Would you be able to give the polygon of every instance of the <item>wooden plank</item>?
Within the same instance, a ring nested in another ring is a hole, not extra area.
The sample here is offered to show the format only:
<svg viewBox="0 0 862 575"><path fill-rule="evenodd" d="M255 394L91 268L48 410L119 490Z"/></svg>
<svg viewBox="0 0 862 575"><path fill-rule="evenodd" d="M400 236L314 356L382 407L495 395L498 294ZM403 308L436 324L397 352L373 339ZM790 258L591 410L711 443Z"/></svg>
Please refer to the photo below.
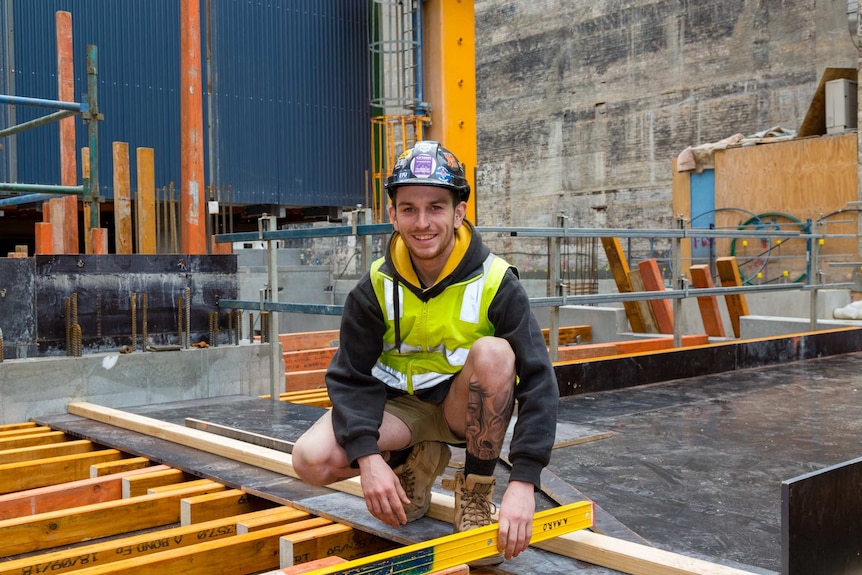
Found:
<svg viewBox="0 0 862 575"><path fill-rule="evenodd" d="M299 332L279 335L279 340L282 346L283 352L333 347L337 346L337 343L340 337L340 330L327 330L307 332Z"/></svg>
<svg viewBox="0 0 862 575"><path fill-rule="evenodd" d="M255 572L277 568L279 564L279 538L285 535L306 529L305 522L296 522L245 534L211 540L146 556L121 560L110 564L98 565L77 571L75 575L126 575L131 572L137 575L163 575L167 573L181 573L185 575L242 575L249 572L249 566L253 566Z"/></svg>
<svg viewBox="0 0 862 575"><path fill-rule="evenodd" d="M68 413L173 442L296 478L290 455L225 438L221 438L195 430L188 429L178 425L85 402L77 402L68 404ZM537 547L549 550L574 559L585 560L600 566L617 568L602 558L601 550L604 543L617 540L602 536L598 539L586 539L583 534L591 532L583 531L563 535L549 541L536 543ZM427 516L442 521L451 521L454 504L454 497L432 491L431 503ZM674 575L754 575L740 570L726 571L722 566L700 561L700 567L706 566L714 571L696 570L668 572ZM362 493L358 479L354 478L330 484L329 488L360 497ZM640 563L640 546L632 548L622 548L619 559L614 559L614 565L621 562ZM678 562L689 560L685 556L669 553L663 560ZM578 551L574 550L574 542L579 544ZM591 556L598 551L598 557ZM588 553L591 559L585 559Z"/></svg>
<svg viewBox="0 0 862 575"><path fill-rule="evenodd" d="M89 466L94 463L122 458L122 453L114 448L92 452L6 464L0 465L0 494L89 478Z"/></svg>
<svg viewBox="0 0 862 575"><path fill-rule="evenodd" d="M588 344L576 346L562 347L558 349L558 362L571 361L617 355L617 350L616 343L610 342L611 343L593 344Z"/></svg>
<svg viewBox="0 0 862 575"><path fill-rule="evenodd" d="M722 287L733 287L742 285L741 277L738 268L735 256L729 256L727 257L721 257L716 259L716 268L719 274ZM740 338L740 317L744 316L749 314L747 303L745 298L745 294L730 294L725 296L725 300L735 338Z"/></svg>
<svg viewBox="0 0 862 575"><path fill-rule="evenodd" d="M45 573L61 573L78 570L96 563L103 564L143 556L198 544L204 542L224 539L236 535L238 522L252 520L256 514L252 513L234 517L211 521L190 526L170 528L77 547L8 561L0 562L0 575L19 575ZM314 518L306 522L301 528L310 529L332 522L324 519Z"/></svg>
<svg viewBox="0 0 862 575"><path fill-rule="evenodd" d="M158 470L153 470L149 472L124 478L122 482L122 494L123 498L128 498L147 494L150 488L165 485L173 484L190 480L192 476L178 469L169 468Z"/></svg>
<svg viewBox="0 0 862 575"><path fill-rule="evenodd" d="M552 539L536 544L538 548L578 559L590 563L633 575L755 575L750 572L705 561L585 530L581 530L565 536Z"/></svg>
<svg viewBox="0 0 862 575"><path fill-rule="evenodd" d="M129 153L129 146L127 142L113 142L112 147L113 172L114 211L115 233L115 254L133 254L131 197L130 184Z"/></svg>
<svg viewBox="0 0 862 575"><path fill-rule="evenodd" d="M633 340L621 342L617 342L617 350L618 354L627 354L646 353L656 351L674 349L673 339L669 337L663 337L661 338L656 338ZM705 334L690 334L682 336L681 341L683 347L698 345L704 345L708 343L708 336Z"/></svg>
<svg viewBox="0 0 862 575"><path fill-rule="evenodd" d="M396 546L393 542L352 528L346 525L334 524L329 526L283 536L280 542L281 567L285 567L312 561L335 555L347 560L352 560L378 553L391 550Z"/></svg>
<svg viewBox="0 0 862 575"><path fill-rule="evenodd" d="M15 437L21 437L36 434L43 434L53 431L50 427L44 426L34 427L32 427L4 430L0 430L0 439Z"/></svg>
<svg viewBox="0 0 862 575"><path fill-rule="evenodd" d="M653 310L648 300L639 300L634 302L637 306L643 319L645 327L644 333L660 333ZM634 269L629 272L629 277L633 292L642 292L647 291L641 273L639 269Z"/></svg>
<svg viewBox="0 0 862 575"><path fill-rule="evenodd" d="M34 253L37 255L47 255L53 253L53 227L51 223L47 222L35 222L35 248Z"/></svg>
<svg viewBox="0 0 862 575"><path fill-rule="evenodd" d="M12 493L0 496L0 520L92 504L122 498L122 478L144 472L143 470L132 470L112 475L75 481ZM158 466L166 469L168 466Z"/></svg>
<svg viewBox="0 0 862 575"><path fill-rule="evenodd" d="M0 451L0 465L4 464L69 455L83 453L91 452L99 448L88 440L73 440L60 443L56 443L48 445L40 445L10 449Z"/></svg>
<svg viewBox="0 0 862 575"><path fill-rule="evenodd" d="M618 238L604 237L601 239L604 250L619 293L630 293L633 291L629 278L629 267ZM631 327L632 331L639 333L646 333L646 327L638 307L635 302L623 302L624 308Z"/></svg>
<svg viewBox="0 0 862 575"><path fill-rule="evenodd" d="M700 214L691 214L691 171L679 172L677 168L677 157L672 159L671 166L672 180L671 184L672 198L672 214L676 217L680 217L685 218L690 225L692 218ZM685 274L691 262L692 240L683 239L680 243L680 257L682 268L680 272Z"/></svg>
<svg viewBox="0 0 862 575"><path fill-rule="evenodd" d="M18 423L0 424L0 431L11 431L24 429L28 429L36 427L36 422L20 422Z"/></svg>
<svg viewBox="0 0 862 575"><path fill-rule="evenodd" d="M137 186L136 205L137 209L136 228L139 240L137 246L138 254L156 254L156 244L154 162L154 148L137 147L136 151L137 167Z"/></svg>
<svg viewBox="0 0 862 575"><path fill-rule="evenodd" d="M330 567L347 561L337 556L329 556L324 558L283 568L269 572L263 575L299 575Z"/></svg>
<svg viewBox="0 0 862 575"><path fill-rule="evenodd" d="M697 301L705 331L709 336L718 337L725 337L725 331L718 304L718 300L716 296L702 296L697 298ZM693 286L696 288L714 288L711 272L708 264L690 266L689 271Z"/></svg>
<svg viewBox="0 0 862 575"><path fill-rule="evenodd" d="M310 513L289 507L285 506L281 506L244 515L241 519L237 519L236 528L237 533L241 534L272 527L286 523L301 521L313 518ZM331 521L323 519L328 525Z"/></svg>
<svg viewBox="0 0 862 575"><path fill-rule="evenodd" d="M285 373L285 391L287 392L318 388L325 386L325 377L326 369L314 369L312 370L290 371Z"/></svg>
<svg viewBox="0 0 862 575"><path fill-rule="evenodd" d="M563 346L574 343L587 343L591 341L592 337L592 329L590 325L578 325L576 326L568 326L558 328L558 345ZM542 331L545 342L545 345L549 345L550 333L549 328L543 328Z"/></svg>
<svg viewBox="0 0 862 575"><path fill-rule="evenodd" d="M128 532L154 528L180 522L180 499L225 487L213 482L210 487L197 487L171 491L167 493L147 495L77 507L73 515L66 509L0 521L0 557L4 557L78 543L96 538L118 535Z"/></svg>
<svg viewBox="0 0 862 575"><path fill-rule="evenodd" d="M149 467L154 471L157 469L167 469L167 466L153 466L148 458L144 457L131 457L116 461L99 463L95 464L90 467L90 477L92 478L135 470L144 470Z"/></svg>
<svg viewBox="0 0 862 575"><path fill-rule="evenodd" d="M147 494L151 495L156 494L162 494L176 491L180 491L192 488L201 488L208 489L214 485L218 485L222 488L209 491L206 492L219 491L226 489L227 487L209 479L195 479L197 480L186 481L178 483L152 487L147 490Z"/></svg>
<svg viewBox="0 0 862 575"><path fill-rule="evenodd" d="M642 280L647 291L665 291L664 281L655 258L650 258L637 263L640 271ZM653 311L659 333L669 334L673 334L673 311L669 300L665 299L651 299L649 304Z"/></svg>
<svg viewBox="0 0 862 575"><path fill-rule="evenodd" d="M337 348L332 348L311 349L307 350L287 352L283 353L285 367L285 371L298 371L318 369L323 369L327 368Z"/></svg>
<svg viewBox="0 0 862 575"><path fill-rule="evenodd" d="M46 445L64 442L69 439L63 431L52 431L52 432L24 435L26 436L17 436L0 439L0 450L6 450L41 445Z"/></svg>
<svg viewBox="0 0 862 575"><path fill-rule="evenodd" d="M221 492L207 494L186 498L181 501L181 525L189 525L251 512L274 507L277 504L249 494L237 489L228 489Z"/></svg>

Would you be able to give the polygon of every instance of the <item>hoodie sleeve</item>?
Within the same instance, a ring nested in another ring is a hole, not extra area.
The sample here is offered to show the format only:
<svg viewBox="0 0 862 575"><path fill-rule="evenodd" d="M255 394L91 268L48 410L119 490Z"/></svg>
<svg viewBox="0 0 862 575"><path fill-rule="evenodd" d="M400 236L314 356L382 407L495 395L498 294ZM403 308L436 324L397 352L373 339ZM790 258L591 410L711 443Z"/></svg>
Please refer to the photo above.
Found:
<svg viewBox="0 0 862 575"><path fill-rule="evenodd" d="M381 452L378 447L379 429L382 420L387 393L385 385L372 375L372 369L381 354L385 323L367 273L346 297L340 330L340 343L326 374L326 383L332 406L332 421L336 440L345 450L351 466L357 467L356 460L360 457Z"/></svg>
<svg viewBox="0 0 862 575"><path fill-rule="evenodd" d="M510 479L532 483L539 488L541 471L549 462L555 436L559 388L541 330L530 308L528 295L512 269L506 275L489 309L489 317L495 327L495 335L507 340L513 349L516 359L516 371L520 379L515 390L515 398L517 402L517 420L510 445L509 458L512 464Z"/></svg>

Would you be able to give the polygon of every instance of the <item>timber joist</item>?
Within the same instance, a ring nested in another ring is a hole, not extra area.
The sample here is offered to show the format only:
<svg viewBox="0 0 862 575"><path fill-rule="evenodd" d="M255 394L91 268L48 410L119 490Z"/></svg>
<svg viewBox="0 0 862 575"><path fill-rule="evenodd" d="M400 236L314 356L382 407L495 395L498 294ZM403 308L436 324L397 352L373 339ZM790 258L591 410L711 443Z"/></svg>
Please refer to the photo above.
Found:
<svg viewBox="0 0 862 575"><path fill-rule="evenodd" d="M34 575L38 573L72 573L87 575L115 573L253 573L331 557L337 551L340 559L354 559L392 549L393 543L342 524L205 479L84 440L76 440L50 428L26 423L0 426L0 563L0 575ZM294 556L283 558L283 549L291 549Z"/></svg>

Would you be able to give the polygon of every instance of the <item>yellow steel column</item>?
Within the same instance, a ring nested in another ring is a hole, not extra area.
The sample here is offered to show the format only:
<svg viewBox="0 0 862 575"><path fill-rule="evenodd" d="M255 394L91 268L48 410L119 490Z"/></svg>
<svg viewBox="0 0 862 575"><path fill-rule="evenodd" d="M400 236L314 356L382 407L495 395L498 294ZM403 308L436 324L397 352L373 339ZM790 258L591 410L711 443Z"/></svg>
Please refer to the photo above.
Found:
<svg viewBox="0 0 862 575"><path fill-rule="evenodd" d="M425 130L425 138L439 141L454 153L465 165L467 178L473 190L468 205L467 218L476 224L475 168L477 164L476 96L475 61L474 5L472 0L425 0L423 10L423 53L425 73L425 98L431 105L432 125Z"/></svg>

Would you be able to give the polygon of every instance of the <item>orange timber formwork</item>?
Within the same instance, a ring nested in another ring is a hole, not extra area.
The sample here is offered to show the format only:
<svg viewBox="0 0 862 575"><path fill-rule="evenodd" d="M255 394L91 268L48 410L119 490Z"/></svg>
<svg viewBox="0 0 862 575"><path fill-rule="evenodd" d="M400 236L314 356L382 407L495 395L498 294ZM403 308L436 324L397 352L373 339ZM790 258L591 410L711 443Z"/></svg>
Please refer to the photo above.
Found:
<svg viewBox="0 0 862 575"><path fill-rule="evenodd" d="M0 425L0 575L47 573L73 573L88 575L133 572L137 574L248 574L280 568L279 540L284 537L292 541L294 570L285 570L286 574L303 572L300 566L310 562L358 559L393 548L396 544L338 523L228 487L217 482L198 478L170 467L83 440L72 439L61 432L30 423Z"/></svg>

